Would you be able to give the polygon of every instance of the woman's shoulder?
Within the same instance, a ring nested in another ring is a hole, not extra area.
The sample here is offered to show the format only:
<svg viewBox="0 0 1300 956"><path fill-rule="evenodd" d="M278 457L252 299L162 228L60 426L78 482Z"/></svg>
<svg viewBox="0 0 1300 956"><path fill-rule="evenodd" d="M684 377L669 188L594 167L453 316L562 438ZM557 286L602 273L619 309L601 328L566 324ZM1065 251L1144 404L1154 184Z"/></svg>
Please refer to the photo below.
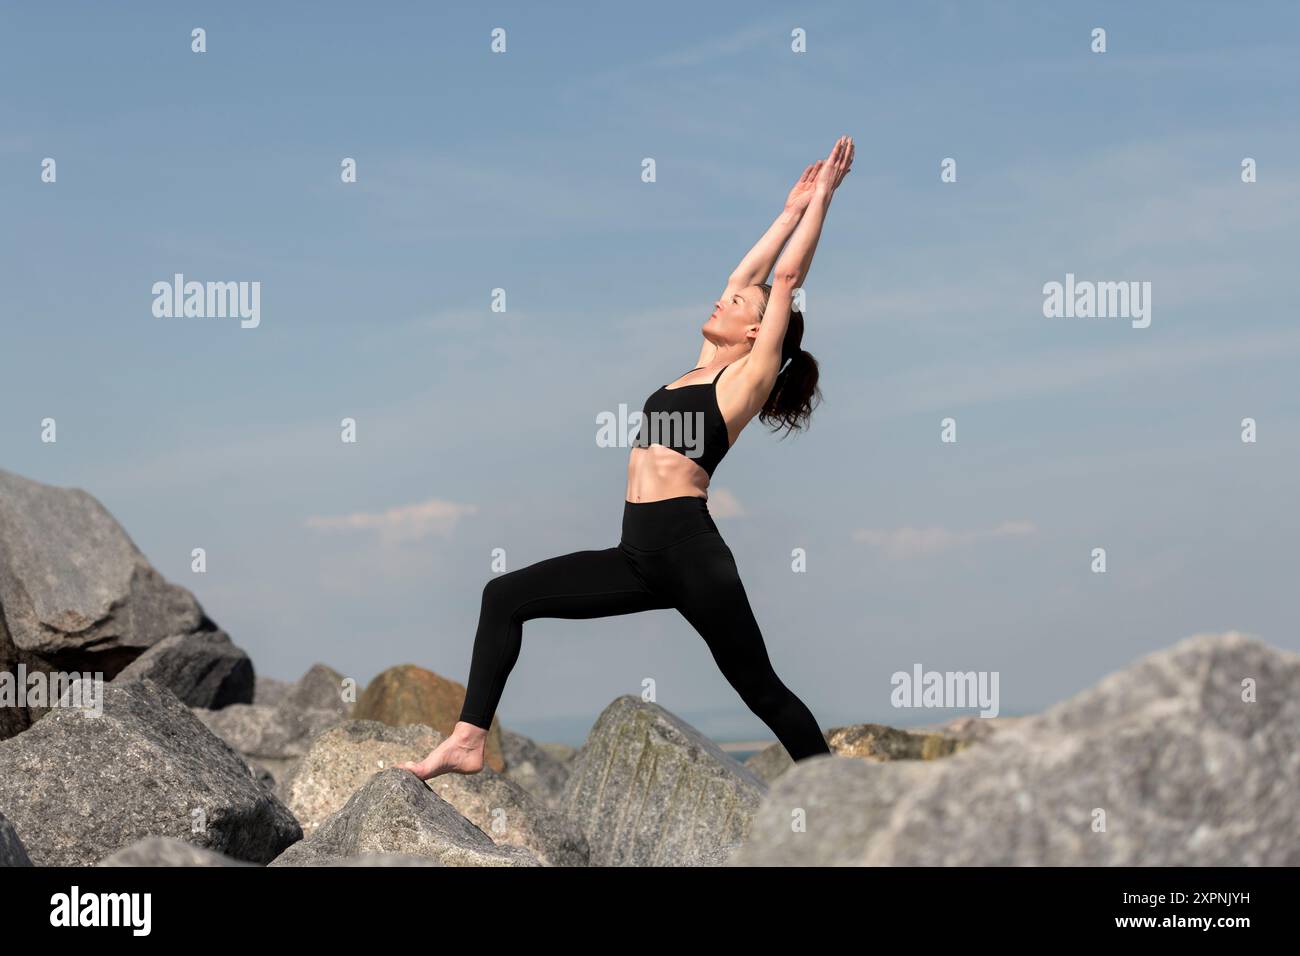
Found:
<svg viewBox="0 0 1300 956"><path fill-rule="evenodd" d="M720 373L716 384L719 407L727 421L734 427L743 428L762 407L766 399L766 395L758 395L759 389L752 380L752 376L746 374L750 367L750 354L737 359L725 367L724 372Z"/></svg>

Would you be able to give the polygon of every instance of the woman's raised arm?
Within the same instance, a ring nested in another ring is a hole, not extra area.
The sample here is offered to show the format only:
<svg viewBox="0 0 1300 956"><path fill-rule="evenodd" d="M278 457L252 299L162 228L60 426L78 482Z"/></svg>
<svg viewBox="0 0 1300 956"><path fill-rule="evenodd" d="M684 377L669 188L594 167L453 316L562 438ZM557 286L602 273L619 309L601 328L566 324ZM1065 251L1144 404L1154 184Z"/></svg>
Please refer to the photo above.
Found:
<svg viewBox="0 0 1300 956"><path fill-rule="evenodd" d="M854 144L850 137L844 136L839 139L816 175L811 198L798 225L775 265L771 292L745 370L746 376L755 383L756 391L766 395L763 386L770 390L780 369L783 343L789 322L793 292L806 280L834 192L850 170L854 153Z"/></svg>
<svg viewBox="0 0 1300 956"><path fill-rule="evenodd" d="M782 248L797 226L814 193L816 177L823 162L819 160L807 167L788 195L782 212L729 276L727 290L739 289L765 282Z"/></svg>

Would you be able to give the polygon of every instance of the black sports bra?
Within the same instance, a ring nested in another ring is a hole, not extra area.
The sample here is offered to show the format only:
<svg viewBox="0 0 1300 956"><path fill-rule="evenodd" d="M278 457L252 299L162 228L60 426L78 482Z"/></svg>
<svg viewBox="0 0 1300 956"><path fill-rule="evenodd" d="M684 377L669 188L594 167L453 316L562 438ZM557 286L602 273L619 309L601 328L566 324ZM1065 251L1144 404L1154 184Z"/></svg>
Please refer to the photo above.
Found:
<svg viewBox="0 0 1300 956"><path fill-rule="evenodd" d="M665 385L648 397L643 408L641 425L634 447L643 447L656 443L678 452L699 464L711 477L716 467L729 450L730 442L727 427L716 397L716 383L728 366L724 366L711 382L680 386L670 389Z"/></svg>

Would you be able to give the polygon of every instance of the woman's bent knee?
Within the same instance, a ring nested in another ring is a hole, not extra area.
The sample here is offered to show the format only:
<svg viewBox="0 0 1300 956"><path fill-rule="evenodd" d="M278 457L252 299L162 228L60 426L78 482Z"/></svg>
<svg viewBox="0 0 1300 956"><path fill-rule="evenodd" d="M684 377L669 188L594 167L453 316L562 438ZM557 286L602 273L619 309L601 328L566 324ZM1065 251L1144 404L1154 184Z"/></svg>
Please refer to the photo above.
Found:
<svg viewBox="0 0 1300 956"><path fill-rule="evenodd" d="M485 584L482 591L482 607L486 611L508 614L512 613L519 601L519 592L517 572L508 572L490 578Z"/></svg>

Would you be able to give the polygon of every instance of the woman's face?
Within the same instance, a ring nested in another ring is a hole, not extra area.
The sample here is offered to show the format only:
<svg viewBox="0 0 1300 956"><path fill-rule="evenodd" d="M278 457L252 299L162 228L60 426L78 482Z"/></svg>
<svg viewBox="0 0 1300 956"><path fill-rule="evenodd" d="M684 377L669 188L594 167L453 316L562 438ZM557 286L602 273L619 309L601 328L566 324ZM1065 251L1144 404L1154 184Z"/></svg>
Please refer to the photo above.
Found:
<svg viewBox="0 0 1300 956"><path fill-rule="evenodd" d="M725 294L715 302L715 309L701 330L710 341L731 344L742 342L755 336L760 322L760 310L765 298L764 289L754 285Z"/></svg>

